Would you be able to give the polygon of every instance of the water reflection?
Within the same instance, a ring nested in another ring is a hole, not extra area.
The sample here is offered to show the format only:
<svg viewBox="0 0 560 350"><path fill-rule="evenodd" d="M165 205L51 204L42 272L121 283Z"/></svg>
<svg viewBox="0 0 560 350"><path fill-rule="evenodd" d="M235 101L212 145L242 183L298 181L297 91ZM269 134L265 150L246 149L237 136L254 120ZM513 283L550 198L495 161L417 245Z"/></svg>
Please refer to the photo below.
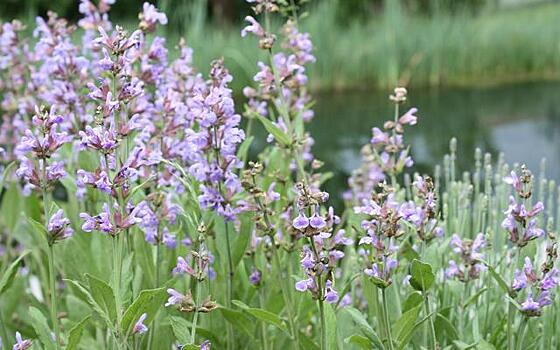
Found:
<svg viewBox="0 0 560 350"><path fill-rule="evenodd" d="M471 170L473 165L473 153L476 147L493 154L503 151L508 162L524 162L537 173L542 156L548 159L547 176L560 181L560 83L533 83L528 84L482 89L456 89L435 91L409 90L410 105L403 107L418 106L419 124L407 130L405 140L411 144L418 171L431 173L434 165L440 163L448 148L449 139L454 136L458 138L459 157L458 164L461 170ZM359 152L361 145L369 141L372 126L381 126L385 120L392 118L393 110L387 99L389 92L352 92L317 96L316 117L309 128L316 141L314 152L318 158L325 161L327 169L334 172L334 178L326 185L329 191L339 193L346 187L346 179L350 172L359 165L360 157Z"/></svg>
<svg viewBox="0 0 560 350"><path fill-rule="evenodd" d="M416 162L414 170L431 174L435 165L440 163L447 152L450 138L457 137L459 156L457 160L459 170L472 170L474 163L473 155L476 147L495 155L504 151L506 162L524 162L537 173L543 156L548 160L547 177L560 183L560 83L543 82L479 89L444 89L437 91L414 89L409 90L409 103L402 108L418 107L419 125L406 128L405 141L411 144L413 156ZM333 194L333 199L340 199L340 193L346 189L348 175L360 164L360 147L370 140L372 126L382 126L385 120L392 119L393 108L388 99L389 91L366 92L362 91L321 95L317 96L315 105L316 117L308 127L316 142L312 152L325 163L325 170L332 171L334 176L326 185L326 190ZM257 138L252 151L260 150L264 145L265 131L256 129Z"/></svg>

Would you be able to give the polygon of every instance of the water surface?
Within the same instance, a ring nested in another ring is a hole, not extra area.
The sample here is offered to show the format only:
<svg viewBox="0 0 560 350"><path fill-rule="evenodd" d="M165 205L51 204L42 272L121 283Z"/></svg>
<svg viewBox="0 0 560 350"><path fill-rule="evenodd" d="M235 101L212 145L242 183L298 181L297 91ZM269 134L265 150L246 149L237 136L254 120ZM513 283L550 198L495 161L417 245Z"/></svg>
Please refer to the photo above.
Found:
<svg viewBox="0 0 560 350"><path fill-rule="evenodd" d="M534 173L538 173L542 157L547 157L547 177L560 183L560 83L545 82L478 89L442 89L438 91L429 91L418 89L409 89L409 100L403 108L418 107L419 124L406 128L405 141L412 145L412 153L416 163L416 171L431 173L435 164L441 164L443 156L447 153L450 137L458 138L458 170L472 170L476 146L495 155L504 151L506 161L510 163L518 162L527 164ZM329 191L339 193L345 189L348 175L360 164L360 147L370 140L372 126L382 127L384 121L393 118L393 108L387 97L391 91L363 91L322 95L316 96L316 116L308 128L316 142L313 150L315 155L326 163L326 169L333 172L334 176L326 186Z"/></svg>

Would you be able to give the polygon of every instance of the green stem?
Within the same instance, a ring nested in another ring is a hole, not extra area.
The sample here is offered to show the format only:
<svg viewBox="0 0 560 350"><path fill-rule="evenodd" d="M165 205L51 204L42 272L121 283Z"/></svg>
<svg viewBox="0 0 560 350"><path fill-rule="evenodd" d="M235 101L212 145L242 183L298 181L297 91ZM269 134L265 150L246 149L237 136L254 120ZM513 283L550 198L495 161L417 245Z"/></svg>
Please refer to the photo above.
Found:
<svg viewBox="0 0 560 350"><path fill-rule="evenodd" d="M385 289L381 289L382 305L383 314L384 322L386 329L386 333L388 341L388 348L389 350L393 350L393 342L390 323L388 313L387 299Z"/></svg>
<svg viewBox="0 0 560 350"><path fill-rule="evenodd" d="M57 317L56 288L55 266L54 261L54 241L49 237L49 248L47 251L48 259L50 299L50 307L51 320L55 335L55 345L57 350L60 349L60 330ZM47 191L46 184L43 184L42 189L42 195L44 211L45 228L48 232L49 214L49 196ZM47 181L46 168L47 167L46 160L43 160L43 177L44 181Z"/></svg>
<svg viewBox="0 0 560 350"><path fill-rule="evenodd" d="M514 315L515 309L514 305L510 302L508 302L508 312L507 333L507 342L508 346L507 348L508 350L512 350L514 349L513 336L513 331L512 331L514 319Z"/></svg>
<svg viewBox="0 0 560 350"><path fill-rule="evenodd" d="M320 314L321 334L321 350L326 350L327 348L326 324L325 320L324 307L324 302L322 296L318 299L319 312ZM320 294L322 294L322 291L320 291ZM321 278L320 276L319 279Z"/></svg>
<svg viewBox="0 0 560 350"><path fill-rule="evenodd" d="M383 313L383 309L379 300L380 296L379 295L380 288L376 286L375 287L375 293L374 297L375 309L377 325L381 330L382 334L382 342L384 343L387 341L388 337L386 330L387 328L385 322L385 318Z"/></svg>
<svg viewBox="0 0 560 350"><path fill-rule="evenodd" d="M161 246L159 235L159 226L158 228L158 236L156 248L156 264L155 269L156 275L155 288L159 288L160 284L160 275L161 253L161 249L160 244ZM150 331L148 339L148 349L152 349L153 347L153 340L154 334L157 330L158 326L158 323L157 312L154 318L154 324L151 330Z"/></svg>
<svg viewBox="0 0 560 350"><path fill-rule="evenodd" d="M528 321L529 320L525 317L524 316L520 324L518 334L517 347L516 345L517 350L522 350L523 348L524 338L525 338Z"/></svg>
<svg viewBox="0 0 560 350"><path fill-rule="evenodd" d="M286 287L285 284L286 279L280 276L280 285L284 301L288 314L289 323L290 327L290 331L293 337L296 344L296 349L300 349L299 342L299 335L294 320L292 305L290 297L288 293L289 288ZM256 204L261 212L263 212L265 223L267 227L267 233L272 241L273 258L273 262L276 266L275 267L279 274L283 274L280 265L280 260L274 236L271 232L273 231L273 226L268 215L268 213L262 202L261 202L259 197L255 197ZM254 176L253 178L253 183L256 184ZM289 260L289 267L291 262Z"/></svg>
<svg viewBox="0 0 560 350"><path fill-rule="evenodd" d="M317 278L318 282L318 291L319 289L318 302L320 315L321 333L321 350L326 350L326 331L324 311L324 300L323 302L324 296L324 291L323 287L322 278L319 274ZM320 260L320 255L319 255L313 238L309 238L310 244L313 252L318 262L319 258Z"/></svg>
<svg viewBox="0 0 560 350"><path fill-rule="evenodd" d="M51 307L50 311L51 315L51 319L53 326L55 334L55 341L56 349L60 349L60 330L57 317L56 289L55 273L54 262L54 246L52 243L49 247L48 251L49 283Z"/></svg>
<svg viewBox="0 0 560 350"><path fill-rule="evenodd" d="M268 331L267 333L266 325L264 322L260 322L261 324L261 330L262 336L263 348L264 350L268 350L269 348ZM265 292L263 288L259 288L258 292L259 294L259 299L260 307L261 309L265 309L265 297L264 292Z"/></svg>
<svg viewBox="0 0 560 350"><path fill-rule="evenodd" d="M113 267L113 288L115 296L115 302L117 314L117 323L115 333L114 335L115 339L115 345L117 349L121 349L120 338L120 317L121 302L120 295L121 297L120 288L121 275L120 270L121 270L120 257L120 235L112 237L112 245Z"/></svg>
<svg viewBox="0 0 560 350"><path fill-rule="evenodd" d="M295 324L295 320L292 303L288 293L288 289L284 283L288 280L282 277L282 270L280 264L280 259L274 238L274 236L271 236L273 240L271 245L273 251L275 267L280 275L280 287L282 291L282 295L286 306L291 333L296 344L296 349L300 349L299 336L297 328Z"/></svg>
<svg viewBox="0 0 560 350"><path fill-rule="evenodd" d="M515 320L515 306L510 302L508 302L508 311L507 334L507 350L514 350L513 328L513 324ZM515 251L515 260L514 258L515 264L512 270L514 271L520 263L521 253L521 247Z"/></svg>
<svg viewBox="0 0 560 350"><path fill-rule="evenodd" d="M437 342L435 332L435 328L432 316L431 315L430 306L429 301L428 294L426 294L424 300L425 311L428 318L430 329L431 342L430 340L432 350L436 350L437 348Z"/></svg>
<svg viewBox="0 0 560 350"><path fill-rule="evenodd" d="M3 317L2 312L0 309L0 322L2 334L2 338L0 342L0 349L6 348L7 350L8 346L8 333L6 328L6 324Z"/></svg>
<svg viewBox="0 0 560 350"><path fill-rule="evenodd" d="M234 275L233 268L233 263L232 259L229 232L229 227L227 222L224 222L225 226L225 231L227 251L228 265L228 275L226 289L227 287L227 297L226 304L228 308L231 308L232 295L232 291L233 275ZM232 325L227 321L227 332L228 340L227 349L233 349L233 345L234 341Z"/></svg>
<svg viewBox="0 0 560 350"><path fill-rule="evenodd" d="M201 289L200 291L201 285L201 281L199 280L195 282L197 282L195 300L196 298L195 309L192 323L191 336L191 344L195 345L196 335L196 328L197 326L200 303L200 299Z"/></svg>

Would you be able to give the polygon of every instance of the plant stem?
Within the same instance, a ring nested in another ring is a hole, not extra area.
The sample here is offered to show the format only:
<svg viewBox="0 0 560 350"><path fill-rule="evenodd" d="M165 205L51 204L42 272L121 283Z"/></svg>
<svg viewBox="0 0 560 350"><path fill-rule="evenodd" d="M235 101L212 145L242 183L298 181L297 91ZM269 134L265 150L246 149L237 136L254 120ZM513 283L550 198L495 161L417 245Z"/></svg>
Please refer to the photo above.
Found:
<svg viewBox="0 0 560 350"><path fill-rule="evenodd" d="M263 348L264 350L268 350L269 348L269 344L268 335L266 327L266 325L264 322L260 322L261 324L261 330L262 336ZM260 307L261 309L265 309L265 297L264 292L265 292L263 288L259 288L258 292L259 294L259 301Z"/></svg>
<svg viewBox="0 0 560 350"><path fill-rule="evenodd" d="M54 246L52 243L49 247L48 251L49 283L51 307L50 311L51 315L51 320L53 325L55 336L56 349L60 349L60 330L57 317L56 291L55 271L54 266Z"/></svg>
<svg viewBox="0 0 560 350"><path fill-rule="evenodd" d="M284 301L288 314L288 319L290 327L290 331L293 337L297 349L300 349L299 342L299 336L297 328L294 322L295 319L293 314L291 298L288 292L290 290L284 285L286 279L282 278L282 271L280 265L280 260L274 236L271 232L273 232L273 226L271 222L267 211L259 197L255 197L255 201L259 209L263 213L263 217L267 228L267 234L270 238L272 242L273 258L273 263L280 276L280 285ZM291 271L291 261L288 261L288 270ZM253 175L253 184L256 185L256 180ZM289 276L292 276L289 271Z"/></svg>
<svg viewBox="0 0 560 350"><path fill-rule="evenodd" d="M385 320L385 318L383 314L383 310L381 304L379 300L379 287L375 286L375 293L374 297L375 307L377 326L381 329L382 335L382 343L384 343L388 338L386 331Z"/></svg>
<svg viewBox="0 0 560 350"><path fill-rule="evenodd" d="M115 296L115 302L117 314L117 326L115 332L115 344L118 349L122 348L121 347L119 338L120 328L120 310L121 306L120 297L120 272L119 274L120 264L119 240L119 236L113 236L112 239L113 270L113 288Z"/></svg>
<svg viewBox="0 0 560 350"><path fill-rule="evenodd" d="M507 342L508 346L507 349L510 350L514 350L513 333L512 327L513 329L514 315L515 309L514 305L510 302L508 300L508 312L507 333Z"/></svg>
<svg viewBox="0 0 560 350"><path fill-rule="evenodd" d="M391 331L390 323L388 314L387 299L385 289L381 289L382 305L383 314L384 322L386 329L386 333L388 341L389 346L388 347L389 350L393 350L393 341Z"/></svg>
<svg viewBox="0 0 560 350"><path fill-rule="evenodd" d="M225 226L225 231L227 251L228 265L228 275L226 289L227 287L227 297L226 304L228 308L231 308L232 294L232 290L233 276L234 274L233 269L233 265L231 253L230 239L229 234L229 227L227 222L224 222ZM233 349L233 344L234 342L232 325L228 322L226 323L227 329L227 334L228 340L227 349ZM221 185L220 187L220 193L221 191Z"/></svg>
<svg viewBox="0 0 560 350"><path fill-rule="evenodd" d="M517 350L522 350L527 327L528 319L525 317L521 320L518 332L518 338L516 346Z"/></svg>
<svg viewBox="0 0 560 350"><path fill-rule="evenodd" d="M156 243L156 262L155 271L156 275L155 288L159 288L160 284L160 275L161 253L161 248L160 246L161 244L159 236L159 224L158 226L158 239ZM158 323L157 312L154 318L154 324L152 328L150 331L148 339L148 349L152 349L153 345L153 337L158 327Z"/></svg>
<svg viewBox="0 0 560 350"><path fill-rule="evenodd" d="M515 320L515 307L512 303L508 301L508 310L507 333L507 340L508 350L514 350L513 328L513 324ZM514 258L515 264L513 267L513 272L519 265L521 254L521 247L515 251L515 260Z"/></svg>
<svg viewBox="0 0 560 350"><path fill-rule="evenodd" d="M428 294L426 294L424 300L425 311L428 318L430 328L430 332L432 349L436 350L437 348L437 342L435 333L435 329L433 319L431 315L429 300Z"/></svg>
<svg viewBox="0 0 560 350"><path fill-rule="evenodd" d="M2 334L2 337L0 343L0 349L6 348L7 350L8 346L8 333L6 328L6 324L3 317L2 312L0 309L0 322Z"/></svg>
<svg viewBox="0 0 560 350"><path fill-rule="evenodd" d="M317 281L319 293L318 298L318 303L320 315L321 331L321 350L326 350L326 331L324 311L324 289L322 281L322 275L317 275ZM313 252L318 262L320 260L320 256L316 247L315 242L313 238L309 238L310 244Z"/></svg>
<svg viewBox="0 0 560 350"><path fill-rule="evenodd" d="M192 323L191 336L191 344L195 345L196 335L196 330L198 319L198 314L199 314L198 310L200 306L200 299L201 289L200 291L201 286L201 282L199 279L197 282L196 290L196 294L195 298L196 300L194 314Z"/></svg>
<svg viewBox="0 0 560 350"><path fill-rule="evenodd" d="M295 320L295 316L293 313L293 306L286 287L285 282L288 280L282 277L282 272L280 264L280 259L274 238L272 235L272 247L276 269L280 275L280 286L282 291L282 295L285 303L288 315L288 319L292 335L296 344L296 349L300 349L299 340L299 336L297 328L294 322Z"/></svg>
<svg viewBox="0 0 560 350"><path fill-rule="evenodd" d="M60 349L60 330L57 317L56 290L55 265L54 264L54 240L49 239L49 247L47 251L48 259L50 299L50 307L51 320L55 335L55 345L57 350ZM49 196L47 191L46 184L43 184L42 189L42 195L44 211L45 228L48 232L49 216ZM47 168L46 160L43 160L43 177L44 181L47 181L46 166Z"/></svg>
<svg viewBox="0 0 560 350"><path fill-rule="evenodd" d="M324 310L324 302L322 296L322 292L320 292L321 297L318 300L319 311L320 315L321 333L321 350L326 350L327 348L326 326ZM319 279L321 278L320 276Z"/></svg>

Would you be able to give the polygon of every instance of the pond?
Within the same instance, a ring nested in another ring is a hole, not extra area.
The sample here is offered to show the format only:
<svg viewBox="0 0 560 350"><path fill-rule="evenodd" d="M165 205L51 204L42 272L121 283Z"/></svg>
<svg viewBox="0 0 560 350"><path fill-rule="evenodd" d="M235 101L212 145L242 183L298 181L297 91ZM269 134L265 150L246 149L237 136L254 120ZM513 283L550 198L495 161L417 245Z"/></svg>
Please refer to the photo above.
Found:
<svg viewBox="0 0 560 350"><path fill-rule="evenodd" d="M441 89L435 92L422 89L409 89L409 100L403 110L412 106L418 107L419 123L405 131L405 141L412 145L412 153L416 162L415 169L421 172L432 173L434 165L442 163L443 156L448 152L449 139L455 136L458 140L458 166L461 171L473 169L475 147L480 147L483 152L491 152L494 156L503 151L508 163L525 163L537 175L542 157L547 158L547 177L560 181L560 82L541 82L534 83L475 89ZM361 146L370 140L372 126L382 126L385 120L392 119L393 108L387 97L391 91L368 91L340 93L316 96L316 116L308 128L315 140L314 154L326 163L325 168L335 175L325 186L338 200L339 194L347 188L347 178L353 169L359 166Z"/></svg>

